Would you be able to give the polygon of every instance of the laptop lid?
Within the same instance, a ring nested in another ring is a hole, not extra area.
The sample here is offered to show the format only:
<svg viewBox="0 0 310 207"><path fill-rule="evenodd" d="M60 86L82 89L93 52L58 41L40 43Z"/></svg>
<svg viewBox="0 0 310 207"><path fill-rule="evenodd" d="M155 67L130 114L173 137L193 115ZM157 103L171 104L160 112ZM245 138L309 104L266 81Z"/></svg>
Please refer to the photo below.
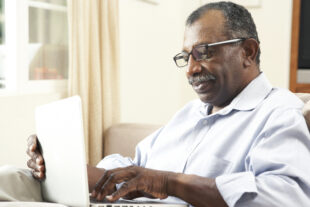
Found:
<svg viewBox="0 0 310 207"><path fill-rule="evenodd" d="M75 96L68 98L37 107L35 113L35 120L37 136L42 146L46 169L46 178L42 183L42 193L44 200L52 202L61 203L70 206L82 207L89 206L89 198L87 174L84 141L84 136L82 114L81 100L79 96Z"/></svg>

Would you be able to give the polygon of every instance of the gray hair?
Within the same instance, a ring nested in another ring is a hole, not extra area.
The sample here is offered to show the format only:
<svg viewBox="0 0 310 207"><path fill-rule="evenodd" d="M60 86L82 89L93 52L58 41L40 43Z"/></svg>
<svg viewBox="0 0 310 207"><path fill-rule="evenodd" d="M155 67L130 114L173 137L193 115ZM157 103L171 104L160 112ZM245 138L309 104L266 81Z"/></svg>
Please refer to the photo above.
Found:
<svg viewBox="0 0 310 207"><path fill-rule="evenodd" d="M186 26L189 26L202 17L207 11L212 10L218 10L222 12L226 20L225 25L225 31L228 38L251 38L255 39L259 43L260 43L257 32L255 24L251 15L247 9L240 5L230 2L226 2L222 1L220 2L210 3L202 6L197 9L190 14L186 21ZM260 54L261 52L259 47L256 59L257 66L260 62Z"/></svg>

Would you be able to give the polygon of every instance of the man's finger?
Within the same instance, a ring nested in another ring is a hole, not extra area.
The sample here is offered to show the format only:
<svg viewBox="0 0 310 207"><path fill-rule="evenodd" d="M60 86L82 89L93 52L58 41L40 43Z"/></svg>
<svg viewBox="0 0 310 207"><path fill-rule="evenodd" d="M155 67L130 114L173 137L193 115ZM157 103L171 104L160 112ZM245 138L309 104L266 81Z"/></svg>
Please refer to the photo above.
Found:
<svg viewBox="0 0 310 207"><path fill-rule="evenodd" d="M122 197L123 198L129 200L130 200L141 197L147 197L143 192L137 191L133 191L135 192L131 192Z"/></svg>
<svg viewBox="0 0 310 207"><path fill-rule="evenodd" d="M106 196L115 191L116 184L117 184L121 183L125 181L123 175L127 172L122 171L120 172L115 172L111 174L110 175L105 182L101 188L97 196L97 200L103 200Z"/></svg>
<svg viewBox="0 0 310 207"><path fill-rule="evenodd" d="M34 163L32 159L30 159L29 161L28 159L27 166L33 170L31 170L33 177L35 177L37 179L41 180L43 179L45 174L44 175L45 167L43 165L39 166Z"/></svg>
<svg viewBox="0 0 310 207"><path fill-rule="evenodd" d="M106 170L103 175L95 185L95 186L92 192L91 196L94 198L98 196L98 193L100 193L100 191L105 182L108 178L109 174L112 173L112 170Z"/></svg>
<svg viewBox="0 0 310 207"><path fill-rule="evenodd" d="M35 151L33 151L29 148L28 147L26 152L31 159L35 159L34 158L36 155Z"/></svg>
<svg viewBox="0 0 310 207"><path fill-rule="evenodd" d="M44 160L42 155L38 154L40 155L37 154L35 161L37 165L43 165L44 164Z"/></svg>
<svg viewBox="0 0 310 207"><path fill-rule="evenodd" d="M113 202L121 198L122 197L126 196L127 194L132 193L138 190L137 185L138 187L138 183L137 179L133 179L125 183L116 191L111 195L106 196L105 198L110 201Z"/></svg>
<svg viewBox="0 0 310 207"><path fill-rule="evenodd" d="M116 184L123 183L121 182L127 181L133 177L136 174L126 168L117 168L117 169L106 171L102 178L99 181L96 185L93 192L92 193L92 197L96 197L98 201L99 200L102 200L106 197L105 196L114 191Z"/></svg>
<svg viewBox="0 0 310 207"><path fill-rule="evenodd" d="M92 192L92 197L96 197L97 193L100 192L100 191L102 187L108 179L112 173L113 174L115 172L122 170L122 168L115 168L117 169L107 170L105 171L103 175L95 185L95 186Z"/></svg>
<svg viewBox="0 0 310 207"><path fill-rule="evenodd" d="M37 148L37 139L36 135L33 135L29 136L29 137L27 141L28 143L28 148L32 151L34 152Z"/></svg>
<svg viewBox="0 0 310 207"><path fill-rule="evenodd" d="M27 150L27 153L30 158L31 159L32 159L34 163L42 164L43 157L35 151L36 152L30 151L32 150Z"/></svg>
<svg viewBox="0 0 310 207"><path fill-rule="evenodd" d="M34 159L29 159L27 162L27 166L32 169L38 172L44 172L45 170L45 166L42 164L37 164L37 163L32 160Z"/></svg>
<svg viewBox="0 0 310 207"><path fill-rule="evenodd" d="M45 176L44 177L45 174L43 172L39 171L33 171L32 173L34 177L40 180L43 180Z"/></svg>
<svg viewBox="0 0 310 207"><path fill-rule="evenodd" d="M27 166L32 169L34 169L33 166L34 166L32 158L31 160L30 158L27 162Z"/></svg>

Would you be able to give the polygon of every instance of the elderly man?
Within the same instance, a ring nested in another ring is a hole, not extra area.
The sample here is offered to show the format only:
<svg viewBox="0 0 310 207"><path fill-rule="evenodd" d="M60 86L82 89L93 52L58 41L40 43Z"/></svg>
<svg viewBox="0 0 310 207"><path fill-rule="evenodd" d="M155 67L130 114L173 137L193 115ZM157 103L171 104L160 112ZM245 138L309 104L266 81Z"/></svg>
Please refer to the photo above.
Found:
<svg viewBox="0 0 310 207"><path fill-rule="evenodd" d="M169 123L138 144L134 161L114 154L105 158L95 167L88 167L89 185L93 196L99 200L106 199L113 201L126 196L131 198L143 196L165 199L180 199L194 206L310 206L310 143L309 132L301 112L303 103L289 91L272 87L260 69L260 48L256 27L250 14L244 7L228 2L206 4L194 11L187 19L182 52L173 57L176 65L185 69L187 78L200 99L189 103L175 115ZM33 175L38 179L44 179L44 162L36 147L37 139L31 136L28 153L31 157L27 165L34 170Z"/></svg>

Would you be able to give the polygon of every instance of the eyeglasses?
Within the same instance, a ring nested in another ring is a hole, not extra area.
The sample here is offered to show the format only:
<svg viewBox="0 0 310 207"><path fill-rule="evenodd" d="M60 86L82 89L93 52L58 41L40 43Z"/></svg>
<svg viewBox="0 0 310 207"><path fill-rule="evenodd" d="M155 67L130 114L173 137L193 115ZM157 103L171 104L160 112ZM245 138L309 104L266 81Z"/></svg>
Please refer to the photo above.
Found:
<svg viewBox="0 0 310 207"><path fill-rule="evenodd" d="M173 58L174 60L174 61L178 67L182 67L187 66L190 55L192 55L195 61L199 61L208 59L210 56L208 48L211 47L226 44L236 43L242 41L243 41L247 38L237 38L239 39L235 39L218 42L207 44L203 44L195 46L190 53L184 52L182 52L178 54Z"/></svg>

